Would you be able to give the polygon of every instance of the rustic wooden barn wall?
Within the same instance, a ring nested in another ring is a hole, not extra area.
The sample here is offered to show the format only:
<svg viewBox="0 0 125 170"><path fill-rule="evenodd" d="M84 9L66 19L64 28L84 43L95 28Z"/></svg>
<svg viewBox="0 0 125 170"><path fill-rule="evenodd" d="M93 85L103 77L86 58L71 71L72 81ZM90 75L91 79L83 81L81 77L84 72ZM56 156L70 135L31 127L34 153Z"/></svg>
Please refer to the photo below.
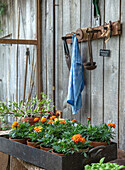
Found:
<svg viewBox="0 0 125 170"><path fill-rule="evenodd" d="M55 25L55 44L56 42L55 51L55 74L56 84L55 88L56 96L55 100L56 102L56 109L62 110L64 118L75 118L82 123L87 123L87 117L91 116L92 120L92 124L98 124L104 122L106 123L113 122L117 125L115 129L116 134L115 141L119 143L119 147L125 150L125 113L125 104L124 99L125 93L124 86L125 82L124 73L124 49L125 43L124 39L125 37L124 33L125 21L124 2L120 0L100 0L99 5L101 16L101 25L105 22L121 20L123 30L121 36L112 37L110 41L106 44L106 48L111 50L111 55L109 58L99 57L99 50L105 47L104 40L94 40L92 43L94 61L98 64L96 70L90 71L84 70L85 87L82 93L82 108L77 115L72 115L71 107L66 102L67 97L69 73L66 63L64 54L62 36L66 34L74 31L78 28L89 27L93 27L94 25L93 8L92 1L84 0L55 0L55 18L56 16ZM35 39L36 33L35 0L20 0L22 1L14 0L6 0L9 5L8 6L7 14L2 17L3 29L4 30L1 37L11 33L13 38L17 38L18 18L18 7L20 7L20 33L19 38ZM41 0L42 18L42 65L43 87L43 91L47 94L49 98L53 98L53 25L53 0ZM0 79L3 79L0 82L0 100L16 100L16 53L17 45L0 45ZM30 64L28 64L28 70L26 94L26 98L27 98L30 81L31 66L33 55L33 46L25 46L21 45L19 47L19 83L18 100L22 99L23 97L24 75L26 58L25 53L27 47L30 47ZM79 43L81 53L82 63L88 61L88 42ZM72 45L69 44L70 54L72 54ZM36 90L36 83L32 94L34 95ZM36 55L36 48L35 50L35 57Z"/></svg>
<svg viewBox="0 0 125 170"><path fill-rule="evenodd" d="M125 105L124 99L125 93L124 86L125 82L124 73L124 47L125 43L124 38L124 27L125 21L124 2L120 0L119 1L115 0L100 0L99 5L101 16L101 24L111 21L116 21L121 19L123 31L121 36L112 37L110 41L105 45L103 39L92 41L93 55L94 60L97 64L97 69L90 71L84 70L85 87L82 93L82 108L77 115L72 115L71 108L66 102L68 86L69 72L66 64L63 47L63 42L60 38L67 33L74 32L78 28L93 27L94 25L93 8L92 1L84 0L85 1L73 0L56 0L55 3L56 27L56 44L55 48L56 52L56 73L55 71L56 79L56 108L62 110L64 118L77 118L78 121L82 123L87 123L87 117L91 116L92 120L92 124L106 123L110 122L114 122L116 125L115 131L116 133L115 141L119 143L120 148L125 149L125 122L125 113L124 115ZM44 60L43 71L46 78L44 81L44 90L51 95L52 91L52 72L50 72L50 66L52 70L52 55L53 47L51 43L50 47L50 40L52 43L52 24L51 26L52 18L50 23L50 12L52 16L52 1L42 1L42 2L43 16L42 21L43 29L42 27L43 40L42 47L44 51L43 60ZM79 44L81 52L81 57L83 62L88 61L88 42L83 43ZM99 57L99 50L105 48L111 50L111 55L109 58ZM70 54L72 53L72 46L69 44ZM48 74L51 75L49 80Z"/></svg>
<svg viewBox="0 0 125 170"><path fill-rule="evenodd" d="M19 9L20 7L19 38L22 39L36 39L36 1L32 0L6 0L7 8L6 13L2 16L1 20L3 32L1 32L0 37L9 36L6 38L10 38L17 39L18 37L18 23ZM2 79L2 81L0 81L0 100L5 101L16 101L16 82L17 84L16 77L17 73L16 64L17 49L17 45L4 45L0 44L0 79ZM18 102L23 99L24 79L25 72L26 56L26 48L29 48L30 54L30 63L28 59L28 61L27 78L25 99L29 98L28 97L30 87L30 81L32 66L33 56L33 50L34 52L34 63L33 65L35 65L36 59L36 47L32 45L31 46L27 45L18 45L18 98ZM35 75L33 91L33 96L35 95L36 89L36 77Z"/></svg>

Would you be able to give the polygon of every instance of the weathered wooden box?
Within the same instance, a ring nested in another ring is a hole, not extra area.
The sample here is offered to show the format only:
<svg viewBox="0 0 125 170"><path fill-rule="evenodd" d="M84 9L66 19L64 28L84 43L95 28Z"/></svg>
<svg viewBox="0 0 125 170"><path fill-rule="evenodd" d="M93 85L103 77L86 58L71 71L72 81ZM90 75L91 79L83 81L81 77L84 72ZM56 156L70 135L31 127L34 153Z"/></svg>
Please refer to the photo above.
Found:
<svg viewBox="0 0 125 170"><path fill-rule="evenodd" d="M64 156L62 157L39 149L33 148L29 146L15 142L11 141L8 139L4 137L0 137L0 152L2 152L20 159L37 166L43 168L47 170L83 170L84 165L89 164L93 162L97 162L103 157L105 157L105 162L113 160L117 158L117 144L115 143L111 143L111 145L107 145L106 147L98 147L91 149L89 153L87 158L84 158L84 156L82 154L78 153L71 155Z"/></svg>

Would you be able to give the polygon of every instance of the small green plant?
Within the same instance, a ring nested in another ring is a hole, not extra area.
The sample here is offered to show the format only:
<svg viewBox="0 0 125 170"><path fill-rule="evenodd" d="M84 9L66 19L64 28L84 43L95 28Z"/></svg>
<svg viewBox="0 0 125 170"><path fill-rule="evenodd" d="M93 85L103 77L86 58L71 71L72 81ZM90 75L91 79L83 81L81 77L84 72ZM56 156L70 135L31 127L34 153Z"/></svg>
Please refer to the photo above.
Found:
<svg viewBox="0 0 125 170"><path fill-rule="evenodd" d="M121 166L115 163L103 163L105 158L102 158L99 163L92 163L90 167L90 165L87 165L83 168L86 170L119 170L123 168L125 168L125 166L121 165Z"/></svg>
<svg viewBox="0 0 125 170"><path fill-rule="evenodd" d="M31 129L29 135L28 133L28 138L29 138L31 142L37 142L42 138L44 133L43 128L42 126L37 126L33 129ZM31 126L31 128L32 128L32 127Z"/></svg>
<svg viewBox="0 0 125 170"><path fill-rule="evenodd" d="M53 147L52 147L56 152L65 154L66 155L72 154L79 151L79 150L75 144L71 139L59 139L57 142L53 143Z"/></svg>
<svg viewBox="0 0 125 170"><path fill-rule="evenodd" d="M9 135L11 137L9 138L16 139L23 139L28 137L29 131L30 125L29 127L29 122L24 123L26 122L21 122L17 123L19 122L14 122L12 126L12 128Z"/></svg>
<svg viewBox="0 0 125 170"><path fill-rule="evenodd" d="M0 100L0 120L2 124L1 125L2 130L5 130L9 128L9 126L7 116L8 115L10 110L6 103L7 102L1 102Z"/></svg>

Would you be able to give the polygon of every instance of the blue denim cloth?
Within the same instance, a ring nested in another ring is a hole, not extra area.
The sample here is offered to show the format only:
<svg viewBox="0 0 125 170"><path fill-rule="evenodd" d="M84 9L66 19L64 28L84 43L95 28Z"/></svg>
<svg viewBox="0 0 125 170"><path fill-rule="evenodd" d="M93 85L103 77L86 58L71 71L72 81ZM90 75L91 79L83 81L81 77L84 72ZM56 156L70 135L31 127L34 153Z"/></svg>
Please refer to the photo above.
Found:
<svg viewBox="0 0 125 170"><path fill-rule="evenodd" d="M68 91L67 102L68 103L72 105L72 112L73 114L77 113L82 106L82 102L81 93L84 87L84 79L83 70L83 66L81 62L81 57L79 48L78 41L75 34L74 36L73 34L72 39L73 44L72 55L72 60L70 72L69 79Z"/></svg>

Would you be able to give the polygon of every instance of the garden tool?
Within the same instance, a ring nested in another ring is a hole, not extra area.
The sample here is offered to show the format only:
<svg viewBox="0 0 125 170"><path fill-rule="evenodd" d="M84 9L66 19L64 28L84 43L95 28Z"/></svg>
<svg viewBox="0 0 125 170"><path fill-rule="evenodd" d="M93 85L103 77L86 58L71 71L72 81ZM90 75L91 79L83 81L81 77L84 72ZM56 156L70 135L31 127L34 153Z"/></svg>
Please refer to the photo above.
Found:
<svg viewBox="0 0 125 170"><path fill-rule="evenodd" d="M92 49L90 37L90 32L88 35L88 42L89 56L89 60L91 61L83 64L85 69L89 70L93 70L97 67L96 62L93 62L92 51Z"/></svg>
<svg viewBox="0 0 125 170"><path fill-rule="evenodd" d="M94 21L95 26L100 26L101 24L100 14L98 5L99 1L100 0L93 0L94 10L94 17L95 23Z"/></svg>
<svg viewBox="0 0 125 170"><path fill-rule="evenodd" d="M69 52L68 45L67 44L66 37L64 37L63 41L64 39L64 49L66 61L69 71L70 70L71 64L71 58Z"/></svg>

